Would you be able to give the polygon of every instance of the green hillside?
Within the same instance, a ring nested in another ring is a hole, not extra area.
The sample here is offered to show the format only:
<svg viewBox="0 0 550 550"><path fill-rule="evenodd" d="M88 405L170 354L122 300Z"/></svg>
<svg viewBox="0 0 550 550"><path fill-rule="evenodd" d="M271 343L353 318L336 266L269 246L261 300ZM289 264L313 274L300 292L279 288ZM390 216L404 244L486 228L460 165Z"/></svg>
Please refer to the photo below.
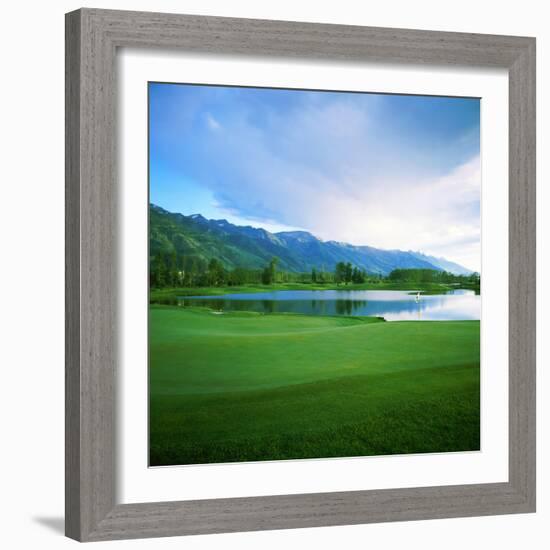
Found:
<svg viewBox="0 0 550 550"><path fill-rule="evenodd" d="M442 272L441 266L430 263L427 258L417 253L394 250L382 250L367 246L358 246L332 241L323 241L304 231L270 233L264 229L247 226L237 226L224 220L208 220L199 214L190 216L169 212L155 205L150 205L150 257L160 254L167 256L172 254L199 262L206 263L213 259L219 260L225 269L245 268L250 269L261 269L274 257L278 258L278 268L284 271L304 273L321 268L332 271L339 262L349 263L368 273L386 275L394 269L430 269Z"/></svg>
<svg viewBox="0 0 550 550"><path fill-rule="evenodd" d="M252 268L262 268L269 258L261 256L245 249L237 243L231 242L222 235L203 227L193 219L177 214L169 215L155 208L151 208L149 221L150 233L150 255L175 253L182 256L193 257L200 261L207 262L213 258L220 260L226 268L233 268L237 266L246 266Z"/></svg>

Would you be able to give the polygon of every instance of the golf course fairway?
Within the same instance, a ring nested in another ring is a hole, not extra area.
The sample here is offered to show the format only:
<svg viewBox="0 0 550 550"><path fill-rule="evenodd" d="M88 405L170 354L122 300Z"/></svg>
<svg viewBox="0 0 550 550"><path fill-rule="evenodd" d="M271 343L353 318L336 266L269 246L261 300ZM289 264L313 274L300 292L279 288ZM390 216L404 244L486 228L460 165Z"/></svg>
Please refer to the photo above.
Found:
<svg viewBox="0 0 550 550"><path fill-rule="evenodd" d="M373 318L244 313L217 313L206 309L151 305L149 318L150 466L189 464L479 450L480 446L480 321L410 321L386 322Z"/></svg>

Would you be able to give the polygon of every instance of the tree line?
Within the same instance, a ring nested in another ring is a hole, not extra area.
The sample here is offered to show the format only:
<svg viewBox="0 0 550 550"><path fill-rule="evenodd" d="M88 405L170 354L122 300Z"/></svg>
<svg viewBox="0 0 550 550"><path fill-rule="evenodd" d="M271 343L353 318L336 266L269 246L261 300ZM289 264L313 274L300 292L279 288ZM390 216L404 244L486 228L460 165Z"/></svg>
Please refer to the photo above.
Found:
<svg viewBox="0 0 550 550"><path fill-rule="evenodd" d="M388 280L396 282L428 283L453 284L480 285L480 276L477 272L467 275L458 275L445 271L440 271L426 268L410 269L403 268L401 269L395 269L390 272L388 276Z"/></svg>
<svg viewBox="0 0 550 550"><path fill-rule="evenodd" d="M478 273L467 275L455 275L448 272L429 269L394 269L387 277L377 274L371 274L349 262L338 262L332 271L314 267L309 273L291 272L278 269L279 259L274 257L261 269L238 267L227 269L221 260L213 258L208 261L196 256L184 256L174 253L158 253L150 258L150 288L189 287L233 286L251 284L302 283L331 284L344 285L371 282L379 282L385 280L394 282L456 284L472 287L479 286L480 278Z"/></svg>
<svg viewBox="0 0 550 550"><path fill-rule="evenodd" d="M241 267L227 269L220 260L213 258L207 261L200 257L179 255L175 252L169 253L158 253L150 258L150 288L184 287L233 286L251 284L262 284L269 285L277 283L315 283L320 284L333 283L346 285L350 283L358 284L381 279L380 275L370 275L364 270L354 266L349 262L338 262L332 271L327 270L323 267L317 268L312 268L311 272L289 272L278 268L279 260L274 256L263 269L253 269Z"/></svg>
<svg viewBox="0 0 550 550"><path fill-rule="evenodd" d="M366 271L354 266L349 262L346 263L342 262L338 262L335 267L334 276L334 282L347 284L352 283L359 284L364 283L368 280L368 275Z"/></svg>

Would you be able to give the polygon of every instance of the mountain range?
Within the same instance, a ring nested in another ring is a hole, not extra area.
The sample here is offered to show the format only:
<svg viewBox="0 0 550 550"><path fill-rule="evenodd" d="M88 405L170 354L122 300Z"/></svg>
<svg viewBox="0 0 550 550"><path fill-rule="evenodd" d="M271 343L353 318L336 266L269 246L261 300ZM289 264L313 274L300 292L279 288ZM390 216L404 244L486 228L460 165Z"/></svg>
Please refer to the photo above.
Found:
<svg viewBox="0 0 550 550"><path fill-rule="evenodd" d="M188 216L178 213L172 213L151 203L149 214L150 242L150 255L176 253L180 256L194 256L206 261L216 257L227 268L244 267L252 269L261 269L275 256L279 259L278 265L280 269L295 272L308 272L313 268L333 271L337 262L348 262L368 272L386 275L396 268L424 268L466 275L472 273L468 269L448 260L413 251L385 250L367 246L360 246L334 241L323 241L306 231L288 231L273 233L261 228L235 225L224 219L210 220L198 214Z"/></svg>

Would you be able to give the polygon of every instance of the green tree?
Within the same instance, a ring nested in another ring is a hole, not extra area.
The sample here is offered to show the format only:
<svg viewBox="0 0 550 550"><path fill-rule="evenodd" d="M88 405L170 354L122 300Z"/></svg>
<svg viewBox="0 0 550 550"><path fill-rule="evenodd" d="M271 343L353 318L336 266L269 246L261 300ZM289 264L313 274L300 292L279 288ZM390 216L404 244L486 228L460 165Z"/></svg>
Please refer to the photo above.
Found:
<svg viewBox="0 0 550 550"><path fill-rule="evenodd" d="M311 279L312 283L316 283L317 281L317 272L315 268L313 267L311 271Z"/></svg>
<svg viewBox="0 0 550 550"><path fill-rule="evenodd" d="M177 255L174 249L170 255L170 266L168 276L169 285L174 287L179 285L180 281L180 272L178 268Z"/></svg>
<svg viewBox="0 0 550 550"><path fill-rule="evenodd" d="M277 273L276 268L278 262L278 258L273 257L268 264L264 269L262 273L262 283L268 285L273 284L276 280Z"/></svg>
<svg viewBox="0 0 550 550"><path fill-rule="evenodd" d="M351 282L352 281L353 269L352 264L349 262L345 264L345 280L346 284Z"/></svg>
<svg viewBox="0 0 550 550"><path fill-rule="evenodd" d="M353 269L352 276L352 282L356 284L360 284L365 282L366 278L366 273L355 266Z"/></svg>
<svg viewBox="0 0 550 550"><path fill-rule="evenodd" d="M207 278L209 285L217 286L223 283L225 279L225 271L220 261L212 257L208 265Z"/></svg>
<svg viewBox="0 0 550 550"><path fill-rule="evenodd" d="M153 259L150 269L151 286L159 288L165 287L167 283L166 276L167 269L165 264L164 257L161 253L157 253Z"/></svg>
<svg viewBox="0 0 550 550"><path fill-rule="evenodd" d="M334 278L336 283L339 284L346 281L346 266L344 262L338 262L335 267Z"/></svg>
<svg viewBox="0 0 550 550"><path fill-rule="evenodd" d="M196 257L192 256L190 257L186 257L184 261L184 284L187 286L194 286L199 272L198 263Z"/></svg>

